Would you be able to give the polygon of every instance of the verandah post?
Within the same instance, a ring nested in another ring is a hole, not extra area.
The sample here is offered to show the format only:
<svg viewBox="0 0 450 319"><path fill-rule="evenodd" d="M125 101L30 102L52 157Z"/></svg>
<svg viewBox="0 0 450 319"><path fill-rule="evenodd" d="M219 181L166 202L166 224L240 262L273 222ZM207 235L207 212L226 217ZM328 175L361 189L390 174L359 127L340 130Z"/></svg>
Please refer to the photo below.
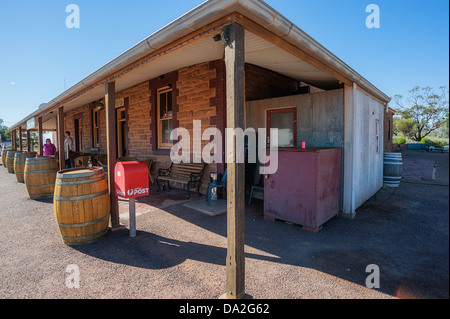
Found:
<svg viewBox="0 0 450 319"><path fill-rule="evenodd" d="M110 194L111 206L111 225L112 229L120 227L119 209L117 196L115 194L115 180L114 171L117 160L116 126L115 105L115 82L109 82L105 84L106 123L107 135L107 154L108 176L108 186Z"/></svg>
<svg viewBox="0 0 450 319"><path fill-rule="evenodd" d="M237 146L243 147L243 145L236 145L236 139L234 135L232 140L227 140L227 202L227 239L228 243L227 247L226 272L226 291L223 298L237 299L245 297L245 258L244 254L245 234L245 163L236 163ZM235 23L224 28L224 35L229 39L225 49L226 83L226 102L227 128L231 129L244 128L244 113L245 93L244 88L245 84L244 73L245 62L244 51L244 27ZM228 159L233 159L232 164Z"/></svg>

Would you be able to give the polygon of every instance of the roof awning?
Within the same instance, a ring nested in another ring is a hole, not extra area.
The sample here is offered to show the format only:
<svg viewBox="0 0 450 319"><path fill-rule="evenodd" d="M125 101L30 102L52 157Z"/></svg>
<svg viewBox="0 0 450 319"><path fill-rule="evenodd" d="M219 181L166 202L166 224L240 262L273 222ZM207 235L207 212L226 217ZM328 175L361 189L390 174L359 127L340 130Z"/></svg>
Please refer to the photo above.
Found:
<svg viewBox="0 0 450 319"><path fill-rule="evenodd" d="M205 2L151 35L102 67L42 107L11 127L11 129L25 128L27 119L42 115L44 126L52 125L50 121L58 112L52 112L63 105L66 112L104 97L105 92L104 83L115 80L117 92L169 72L188 66L223 58L224 48L222 43L213 39L214 35L219 34L224 26L234 21L243 24L246 29L245 38L245 61L290 77L323 89L332 89L342 86L341 79L354 83L382 101L389 102L389 98L360 75L268 5L259 0L211 0Z"/></svg>

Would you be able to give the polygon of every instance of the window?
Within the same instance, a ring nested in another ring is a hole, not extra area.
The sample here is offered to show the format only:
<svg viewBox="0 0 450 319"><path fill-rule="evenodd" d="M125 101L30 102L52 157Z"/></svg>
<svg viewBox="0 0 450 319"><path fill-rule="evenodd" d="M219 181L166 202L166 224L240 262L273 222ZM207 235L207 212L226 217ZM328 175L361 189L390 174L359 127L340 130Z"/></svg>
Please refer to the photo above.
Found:
<svg viewBox="0 0 450 319"><path fill-rule="evenodd" d="M296 106L292 108L284 108L269 110L267 110L267 147L275 146L273 142L271 144L270 137L270 128L278 128L278 147L295 147L297 144L297 111Z"/></svg>
<svg viewBox="0 0 450 319"><path fill-rule="evenodd" d="M172 118L172 89L169 87L158 89L157 94L157 111L158 143L158 148L163 149L170 149L173 145L172 141L170 138L170 134L172 130L173 125Z"/></svg>
<svg viewBox="0 0 450 319"><path fill-rule="evenodd" d="M99 111L98 109L94 109L92 112L92 124L93 122L92 128L93 132L92 147L97 148L95 147L99 147Z"/></svg>

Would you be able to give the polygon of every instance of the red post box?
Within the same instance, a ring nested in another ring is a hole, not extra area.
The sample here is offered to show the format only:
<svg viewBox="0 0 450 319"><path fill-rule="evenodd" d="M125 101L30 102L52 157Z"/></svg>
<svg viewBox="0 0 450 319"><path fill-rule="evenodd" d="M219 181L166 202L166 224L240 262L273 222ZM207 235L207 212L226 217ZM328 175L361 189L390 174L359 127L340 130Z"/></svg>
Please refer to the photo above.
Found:
<svg viewBox="0 0 450 319"><path fill-rule="evenodd" d="M149 195L149 183L148 168L146 162L132 161L126 162L118 162L115 167L115 192L117 196L129 199L129 210L130 232L130 237L136 237L136 224L135 201L135 197L145 196Z"/></svg>
<svg viewBox="0 0 450 319"><path fill-rule="evenodd" d="M115 192L117 196L124 198L132 198L149 195L149 183L148 168L145 162L133 161L127 162L118 162L115 167Z"/></svg>

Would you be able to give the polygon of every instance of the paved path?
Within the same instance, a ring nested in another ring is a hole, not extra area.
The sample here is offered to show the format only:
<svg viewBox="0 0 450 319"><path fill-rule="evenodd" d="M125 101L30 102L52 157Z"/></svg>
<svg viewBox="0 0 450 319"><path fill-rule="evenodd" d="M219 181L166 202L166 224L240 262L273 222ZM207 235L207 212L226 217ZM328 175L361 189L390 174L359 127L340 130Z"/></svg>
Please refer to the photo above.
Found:
<svg viewBox="0 0 450 319"><path fill-rule="evenodd" d="M149 198L138 201L137 237L131 239L127 229L109 233L97 242L86 246L70 247L63 244L55 224L51 201L34 201L29 199L24 185L19 182L0 165L0 298L131 298L216 299L225 292L226 218L224 214L212 217L187 208L178 202L184 193L176 190L167 191L166 196L154 195L153 207ZM437 161L436 179L432 184L403 182L398 189L382 189L359 209L355 219L336 217L326 223L319 233L304 231L300 226L263 220L261 200L254 200L246 210L246 292L254 298L282 299L323 298L341 299L394 298L449 298L449 229L448 154L429 154L425 159ZM376 264L380 270L380 289L366 288L366 266ZM71 284L70 267L78 267L80 283L79 288L69 288ZM127 226L126 202L121 202L121 221ZM422 154L409 154L405 157L423 158Z"/></svg>

